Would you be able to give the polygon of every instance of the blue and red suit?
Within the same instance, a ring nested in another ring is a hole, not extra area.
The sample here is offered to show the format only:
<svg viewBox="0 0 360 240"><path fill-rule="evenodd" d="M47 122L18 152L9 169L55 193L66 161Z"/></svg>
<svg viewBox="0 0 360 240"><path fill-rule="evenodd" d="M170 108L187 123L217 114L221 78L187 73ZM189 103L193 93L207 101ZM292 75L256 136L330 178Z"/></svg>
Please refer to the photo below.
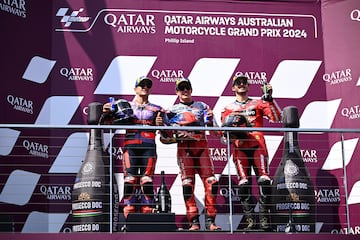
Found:
<svg viewBox="0 0 360 240"><path fill-rule="evenodd" d="M125 218L127 218L128 214L136 212L138 210L143 213L152 213L154 201L153 178L157 158L156 145L155 143L156 131L152 130L130 129L126 131L124 142L123 164L124 180L124 199L123 197L124 207L123 209ZM126 100L119 100L122 104L118 104L118 111L113 114L104 117L106 123L133 125L140 125L155 126L155 119L160 111L164 116L164 109L157 105L151 103L143 104L139 104L135 101L131 102L127 102ZM141 191L140 205L138 197L137 190L140 186ZM124 106L124 110L120 108Z"/></svg>
<svg viewBox="0 0 360 240"><path fill-rule="evenodd" d="M154 200L153 181L153 176L157 159L156 145L155 142L156 131L150 130L127 130L124 142L124 155L123 159L124 177L124 215L126 218L128 214L136 211L136 189L139 184L142 192L141 201L140 212L144 213L148 213L152 212ZM154 126L156 117L159 112L165 112L160 106L150 103L141 105L133 101L130 104L133 110L134 117L133 124L138 125L147 125Z"/></svg>
<svg viewBox="0 0 360 240"><path fill-rule="evenodd" d="M198 173L202 180L204 186L205 196L205 216L213 220L215 219L217 211L216 208L216 201L218 186L218 182L214 175L214 169L212 161L209 156L208 142L204 131L177 131L175 140L177 144L177 158L181 173L184 200L185 202L188 221L193 223L198 221L199 213L194 194L195 180L195 174ZM194 101L189 103L179 103L174 105L169 109L166 112L170 124L174 126L205 126L204 119L204 113L209 110L209 106L202 102L198 101ZM165 138L161 138L163 143L168 143Z"/></svg>

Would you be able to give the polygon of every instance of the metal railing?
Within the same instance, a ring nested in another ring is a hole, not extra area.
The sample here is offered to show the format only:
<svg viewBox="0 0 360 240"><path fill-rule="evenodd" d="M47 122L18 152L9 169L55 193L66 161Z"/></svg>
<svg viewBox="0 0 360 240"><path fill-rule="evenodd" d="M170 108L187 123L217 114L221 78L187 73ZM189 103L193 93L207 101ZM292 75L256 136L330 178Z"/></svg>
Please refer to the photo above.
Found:
<svg viewBox="0 0 360 240"><path fill-rule="evenodd" d="M68 194L66 199L50 199L65 195L55 190L64 191L61 187L71 187L81 163L87 148L89 129L98 129L104 132L104 146L109 154L109 177L109 211L107 223L111 226L113 225L113 180L112 176L117 175L117 182L119 186L120 196L122 189L122 172L116 165L122 157L122 146L115 146L113 141L114 135L119 135L120 143L125 130L152 130L156 131L171 130L176 130L218 132L223 130L226 141L221 143L220 138L207 134L209 145L215 152L220 151L220 155L213 153L212 159L218 163L214 164L216 176L221 176L220 189L228 202L221 207L220 215L227 215L228 219L226 231L233 232L239 231L237 224L241 222L238 218L235 222L234 215L242 215L238 210L240 206L237 194L234 190L236 183L236 174L232 163L231 146L229 136L229 131L261 131L267 136L277 136L277 144L269 144L271 153L270 175L273 176L279 163L283 149L282 138L283 134L294 132L306 135L304 141L311 145L312 134L318 135L325 134L320 151L329 152L330 148L328 140L330 135L334 136L340 140L341 150L338 155L342 163L342 178L343 186L341 199L334 208L335 215L337 208L344 208L344 211L338 211L345 214L345 222L334 223L346 226L347 232L351 229L349 204L348 179L346 156L345 139L346 134L360 134L360 129L315 129L293 128L240 128L242 129L211 127L127 126L101 125L44 125L22 124L0 124L0 156L2 160L0 164L0 182L1 190L0 197L2 215L11 216L12 225L11 230L20 232L37 231L36 224L29 222L33 212L47 212L47 217L55 215L62 215L63 222L52 223L48 225L49 232L55 231L71 231L71 201ZM176 145L165 145L157 142L158 153L163 151L161 163L171 162L175 164L176 154L174 150ZM182 195L179 191L175 193L172 209L181 209L175 211L177 217L182 215L175 223L180 230L184 224L184 207L181 202ZM163 169L170 169L170 174L174 178L179 178L178 166L162 165L158 163L156 167L156 175ZM306 164L310 172L318 171L320 167L313 164ZM28 177L34 181L30 187L21 186ZM176 189L181 189L179 181L173 181L171 188L177 184ZM26 191L21 194L28 194L27 198L21 197L17 190ZM155 189L159 184L158 177L154 183ZM319 144L318 140L314 140L313 145ZM109 228L109 233L118 230ZM112 152L121 149L119 154ZM196 192L199 196L199 200L203 195ZM334 219L340 216L329 216ZM72 162L68 158L77 159ZM300 138L300 148L303 142ZM18 194L14 197L8 194ZM327 213L322 213L325 219ZM172 151L165 151L170 147ZM317 181L313 175L313 182ZM317 158L318 163L323 161ZM223 183L225 177L228 181ZM120 217L120 222L125 221ZM76 145L70 145L75 141ZM267 143L272 140L266 139ZM324 224L333 225L329 222ZM56 225L55 230L51 228ZM316 186L320 188L324 186ZM339 204L343 201L343 205Z"/></svg>

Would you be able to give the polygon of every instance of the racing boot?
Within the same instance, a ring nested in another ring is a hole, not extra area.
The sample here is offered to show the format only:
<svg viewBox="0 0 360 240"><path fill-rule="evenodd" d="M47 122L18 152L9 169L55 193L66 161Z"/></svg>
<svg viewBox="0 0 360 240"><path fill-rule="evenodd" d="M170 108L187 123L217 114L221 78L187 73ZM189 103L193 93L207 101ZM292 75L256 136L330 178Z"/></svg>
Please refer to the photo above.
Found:
<svg viewBox="0 0 360 240"><path fill-rule="evenodd" d="M207 217L205 222L205 226L206 230L211 231L220 231L221 229L221 227L216 225L215 222L215 221L214 217Z"/></svg>
<svg viewBox="0 0 360 240"><path fill-rule="evenodd" d="M198 231L200 230L200 226L199 217L197 216L198 217L194 217L191 221L189 229L189 231Z"/></svg>
<svg viewBox="0 0 360 240"><path fill-rule="evenodd" d="M271 230L270 217L269 219L268 213L260 213L259 216L259 224L260 229L266 232L270 232Z"/></svg>
<svg viewBox="0 0 360 240"><path fill-rule="evenodd" d="M246 214L245 217L246 223L247 221L247 225L245 229L246 230L253 230L255 228L256 224L255 217L251 214Z"/></svg>

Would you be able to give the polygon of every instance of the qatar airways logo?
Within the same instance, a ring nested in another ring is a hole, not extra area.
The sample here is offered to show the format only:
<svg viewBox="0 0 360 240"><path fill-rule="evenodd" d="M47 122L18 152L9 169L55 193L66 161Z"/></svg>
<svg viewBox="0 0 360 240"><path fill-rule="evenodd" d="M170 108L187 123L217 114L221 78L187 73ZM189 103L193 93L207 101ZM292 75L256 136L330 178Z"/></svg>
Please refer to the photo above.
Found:
<svg viewBox="0 0 360 240"><path fill-rule="evenodd" d="M156 32L155 20L155 16L150 14L128 13L107 13L104 17L104 23L113 28L119 33L140 34L155 34Z"/></svg>
<svg viewBox="0 0 360 240"><path fill-rule="evenodd" d="M317 151L314 149L302 149L301 151L300 149L301 155L302 157L304 162L311 163L316 163L318 162Z"/></svg>
<svg viewBox="0 0 360 240"><path fill-rule="evenodd" d="M321 188L323 189L314 190L315 194L315 200L320 203L339 203L341 199L340 190L339 188L329 189L325 188Z"/></svg>
<svg viewBox="0 0 360 240"><path fill-rule="evenodd" d="M71 200L71 187L69 186L60 186L52 185L48 186L44 185L41 185L40 188L40 192L49 200Z"/></svg>
<svg viewBox="0 0 360 240"><path fill-rule="evenodd" d="M7 98L7 102L12 105L15 110L31 114L33 114L33 101L18 96L8 95Z"/></svg>
<svg viewBox="0 0 360 240"><path fill-rule="evenodd" d="M360 110L359 105L353 105L355 106L348 107L344 107L341 111L341 115L344 117L349 118L347 119L352 120L360 118Z"/></svg>
<svg viewBox="0 0 360 240"><path fill-rule="evenodd" d="M354 225L356 226L352 226L349 228L346 227L338 229L332 229L330 233L333 234L340 234L349 235L347 234L355 235L359 235L360 233L360 226L358 225Z"/></svg>
<svg viewBox="0 0 360 240"><path fill-rule="evenodd" d="M1 4L0 2L0 10L4 11L17 16L24 18L26 18L26 4L25 0L3 0Z"/></svg>
<svg viewBox="0 0 360 240"><path fill-rule="evenodd" d="M351 69L343 69L345 70L340 70L331 72L329 73L325 73L323 76L323 80L331 84L331 85L338 84L349 81L352 81Z"/></svg>
<svg viewBox="0 0 360 240"><path fill-rule="evenodd" d="M65 77L69 80L74 81L93 81L93 69L91 68L82 68L78 67L66 68L64 67L60 69L60 74Z"/></svg>
<svg viewBox="0 0 360 240"><path fill-rule="evenodd" d="M49 154L48 149L49 151L49 147L48 145L33 141L24 139L22 144L25 149L29 151L29 154L37 157L48 158L49 158Z"/></svg>
<svg viewBox="0 0 360 240"><path fill-rule="evenodd" d="M108 152L110 154L113 154L112 155L115 161L116 160L123 160L123 156L124 152L122 148L120 147L112 147L112 149L111 153L110 153L110 148Z"/></svg>
<svg viewBox="0 0 360 240"><path fill-rule="evenodd" d="M184 77L184 73L183 70L164 69L163 70L155 69L151 71L151 75L152 77L157 79L161 82L175 82L179 79L183 78Z"/></svg>
<svg viewBox="0 0 360 240"><path fill-rule="evenodd" d="M219 161L226 162L228 158L227 155L227 153L226 148L209 148L209 150L210 156L213 161Z"/></svg>
<svg viewBox="0 0 360 240"><path fill-rule="evenodd" d="M351 20L360 22L360 11L359 9L356 9L352 10L350 14L350 18Z"/></svg>
<svg viewBox="0 0 360 240"><path fill-rule="evenodd" d="M220 196L221 196L228 199L231 193L232 199L233 202L237 201L237 202L241 200L240 194L241 196L240 189L237 187L231 188L231 192L228 191L230 190L226 187L220 187L219 192Z"/></svg>
<svg viewBox="0 0 360 240"><path fill-rule="evenodd" d="M265 82L267 82L267 76L266 72L262 71L248 71L244 72L237 72L236 71L235 76L246 76L248 79L249 84L257 84L261 85Z"/></svg>
<svg viewBox="0 0 360 240"><path fill-rule="evenodd" d="M90 17L84 16L78 16L80 12L81 13L85 9L81 8L78 10L73 11L69 14L67 14L69 9L70 8L60 8L56 14L57 17L62 17L60 21L60 22L64 23L64 27L70 27L71 24L75 22L76 23L83 23L89 21Z"/></svg>

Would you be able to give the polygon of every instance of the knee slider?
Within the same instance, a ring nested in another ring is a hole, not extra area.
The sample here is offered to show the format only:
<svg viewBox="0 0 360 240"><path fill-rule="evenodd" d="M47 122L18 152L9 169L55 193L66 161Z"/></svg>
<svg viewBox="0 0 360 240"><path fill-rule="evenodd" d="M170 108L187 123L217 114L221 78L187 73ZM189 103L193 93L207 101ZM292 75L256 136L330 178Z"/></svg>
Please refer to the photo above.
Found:
<svg viewBox="0 0 360 240"><path fill-rule="evenodd" d="M205 180L206 189L210 191L212 195L216 195L218 191L218 183L217 179L213 176L210 177Z"/></svg>
<svg viewBox="0 0 360 240"><path fill-rule="evenodd" d="M127 198L134 194L136 181L137 181L135 177L133 176L126 176L124 180L124 197Z"/></svg>
<svg viewBox="0 0 360 240"><path fill-rule="evenodd" d="M265 186L267 186L271 184L271 180L269 176L263 175L264 176L260 176L257 182L258 182L258 185Z"/></svg>
<svg viewBox="0 0 360 240"><path fill-rule="evenodd" d="M144 177L141 177L140 183L142 190L145 195L153 195L153 181L151 177L147 176L142 176Z"/></svg>
<svg viewBox="0 0 360 240"><path fill-rule="evenodd" d="M268 178L263 178L263 181L261 177L259 178L258 182L260 193L261 196L266 197L271 194L271 182L270 178L266 176Z"/></svg>
<svg viewBox="0 0 360 240"><path fill-rule="evenodd" d="M193 183L191 179L187 179L183 181L183 193L184 199L185 201L191 198L193 194Z"/></svg>
<svg viewBox="0 0 360 240"><path fill-rule="evenodd" d="M238 184L239 190L240 195L245 195L249 194L249 192L251 188L249 181L248 180L246 181L240 181L239 186Z"/></svg>

